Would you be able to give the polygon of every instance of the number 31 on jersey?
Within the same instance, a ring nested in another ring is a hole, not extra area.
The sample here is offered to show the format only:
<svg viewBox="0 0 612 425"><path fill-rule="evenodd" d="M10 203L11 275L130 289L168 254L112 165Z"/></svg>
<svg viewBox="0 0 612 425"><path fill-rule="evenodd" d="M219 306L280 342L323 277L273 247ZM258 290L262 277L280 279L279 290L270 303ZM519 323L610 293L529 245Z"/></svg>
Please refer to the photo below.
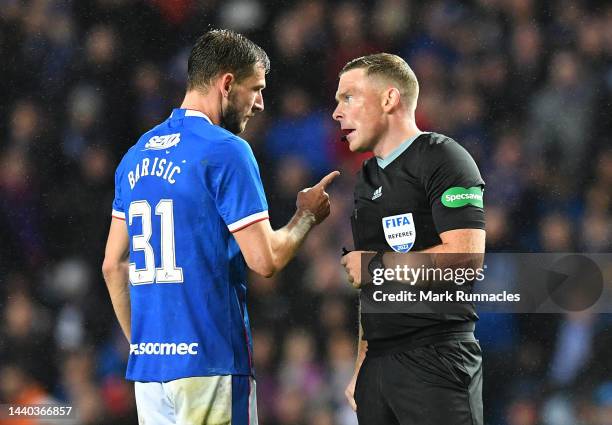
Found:
<svg viewBox="0 0 612 425"><path fill-rule="evenodd" d="M129 208L129 223L131 227L135 218L140 217L142 222L142 234L132 236L132 252L143 251L145 260L145 267L137 270L135 262L129 263L129 281L134 285L158 283L183 283L183 273L182 268L176 266L173 205L173 201L169 199L161 199L155 207L155 215L160 216L161 224L160 254L161 258L161 267L156 268L155 253L150 243L150 239L152 235L152 222L153 218L151 206L147 200L132 201Z"/></svg>

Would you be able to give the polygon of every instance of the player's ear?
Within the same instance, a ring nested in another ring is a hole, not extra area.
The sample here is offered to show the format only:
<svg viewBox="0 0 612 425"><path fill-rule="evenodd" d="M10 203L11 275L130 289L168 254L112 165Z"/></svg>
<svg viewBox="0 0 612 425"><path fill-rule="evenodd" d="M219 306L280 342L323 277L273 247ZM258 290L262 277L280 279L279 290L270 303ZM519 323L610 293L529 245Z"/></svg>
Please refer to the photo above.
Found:
<svg viewBox="0 0 612 425"><path fill-rule="evenodd" d="M394 87L390 87L383 92L383 109L385 112L389 112L398 107L400 103L401 98L400 93L398 89Z"/></svg>
<svg viewBox="0 0 612 425"><path fill-rule="evenodd" d="M235 76L231 73L226 73L221 76L220 81L220 87L222 94L225 98L229 97L229 93L231 92L232 86L235 82Z"/></svg>

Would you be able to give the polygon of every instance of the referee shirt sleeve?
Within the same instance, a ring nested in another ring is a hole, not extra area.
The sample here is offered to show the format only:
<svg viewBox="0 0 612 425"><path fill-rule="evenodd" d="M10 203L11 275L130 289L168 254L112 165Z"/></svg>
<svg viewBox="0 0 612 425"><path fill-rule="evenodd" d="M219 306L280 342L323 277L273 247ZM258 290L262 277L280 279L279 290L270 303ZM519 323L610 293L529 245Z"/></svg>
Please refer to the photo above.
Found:
<svg viewBox="0 0 612 425"><path fill-rule="evenodd" d="M268 219L268 207L257 163L250 147L247 142L240 138L232 137L220 142L215 152L215 158L211 160L205 170L206 179L218 211L231 233L242 229L256 222Z"/></svg>
<svg viewBox="0 0 612 425"><path fill-rule="evenodd" d="M424 168L423 177L423 182L430 205L435 226L438 234L449 230L462 229L484 229L485 223L483 200L484 183L477 166L470 154L460 145L450 138L443 141L429 146L423 159Z"/></svg>

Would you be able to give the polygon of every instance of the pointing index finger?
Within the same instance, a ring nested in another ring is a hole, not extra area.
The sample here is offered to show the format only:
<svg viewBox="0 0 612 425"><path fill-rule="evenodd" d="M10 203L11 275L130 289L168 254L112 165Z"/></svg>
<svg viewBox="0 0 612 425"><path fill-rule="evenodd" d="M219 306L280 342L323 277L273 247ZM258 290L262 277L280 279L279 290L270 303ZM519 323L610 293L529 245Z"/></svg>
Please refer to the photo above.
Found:
<svg viewBox="0 0 612 425"><path fill-rule="evenodd" d="M325 190L328 185L338 176L340 175L340 171L333 171L321 179L321 181L315 186L320 187L324 190Z"/></svg>

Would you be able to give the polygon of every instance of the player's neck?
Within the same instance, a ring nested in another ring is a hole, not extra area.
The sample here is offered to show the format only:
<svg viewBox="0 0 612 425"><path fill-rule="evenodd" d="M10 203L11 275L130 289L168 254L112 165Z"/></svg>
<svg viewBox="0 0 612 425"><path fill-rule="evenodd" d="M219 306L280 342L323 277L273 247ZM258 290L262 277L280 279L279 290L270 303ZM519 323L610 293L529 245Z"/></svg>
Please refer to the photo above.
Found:
<svg viewBox="0 0 612 425"><path fill-rule="evenodd" d="M207 94L203 94L195 90L192 90L187 92L180 108L183 109L195 110L204 113L215 125L219 125L221 113L220 108L221 101L214 98L214 94L211 89Z"/></svg>
<svg viewBox="0 0 612 425"><path fill-rule="evenodd" d="M372 151L375 156L379 158L384 159L394 151L407 140L422 132L418 128L413 120L403 120L392 125L390 125L388 130L379 140L374 147Z"/></svg>

